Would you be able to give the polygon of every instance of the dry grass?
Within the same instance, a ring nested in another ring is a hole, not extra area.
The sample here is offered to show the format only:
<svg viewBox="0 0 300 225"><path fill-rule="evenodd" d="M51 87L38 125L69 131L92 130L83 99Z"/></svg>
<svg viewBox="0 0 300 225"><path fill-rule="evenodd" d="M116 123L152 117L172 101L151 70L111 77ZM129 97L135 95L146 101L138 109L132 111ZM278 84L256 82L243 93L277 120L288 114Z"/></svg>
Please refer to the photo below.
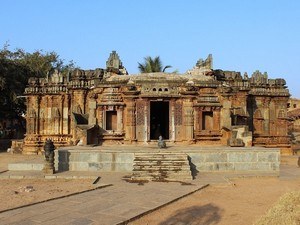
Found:
<svg viewBox="0 0 300 225"><path fill-rule="evenodd" d="M256 225L271 225L269 224L276 225L299 225L300 223L300 191L294 191L296 192L291 192L284 194L274 206L268 211L266 215L259 219L255 224Z"/></svg>

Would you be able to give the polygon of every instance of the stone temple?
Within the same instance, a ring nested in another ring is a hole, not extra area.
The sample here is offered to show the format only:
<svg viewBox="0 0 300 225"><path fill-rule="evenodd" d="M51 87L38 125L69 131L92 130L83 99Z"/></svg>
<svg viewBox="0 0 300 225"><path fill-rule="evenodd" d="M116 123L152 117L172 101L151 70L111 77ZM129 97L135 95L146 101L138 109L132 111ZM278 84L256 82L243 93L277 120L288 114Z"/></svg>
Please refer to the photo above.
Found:
<svg viewBox="0 0 300 225"><path fill-rule="evenodd" d="M128 74L117 53L113 50L106 63L106 69L85 70L77 69L65 75L55 70L45 78L30 78L28 86L25 91L27 102L27 127L23 150L23 154L41 154L46 139L51 137L56 147L82 145L134 145L157 144L158 139L161 135L168 145L216 146L247 147L253 146L278 147L287 154L290 150L290 140L288 133L287 103L290 95L284 79L269 79L267 73L255 72L250 76L234 71L213 70L213 60L210 54L206 60L200 59L193 68L183 74L171 73L154 73Z"/></svg>

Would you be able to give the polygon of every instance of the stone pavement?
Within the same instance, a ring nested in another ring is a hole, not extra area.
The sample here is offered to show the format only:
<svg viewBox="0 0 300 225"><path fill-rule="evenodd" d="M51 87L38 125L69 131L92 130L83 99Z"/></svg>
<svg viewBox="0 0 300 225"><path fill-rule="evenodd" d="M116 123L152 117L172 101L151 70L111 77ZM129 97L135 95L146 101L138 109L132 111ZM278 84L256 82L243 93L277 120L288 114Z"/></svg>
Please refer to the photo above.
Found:
<svg viewBox="0 0 300 225"><path fill-rule="evenodd" d="M143 185L139 185L135 183L128 183L122 180L123 176L128 175L128 173L104 172L96 174L102 178L98 181L99 185L114 184L111 186L59 199L33 205L0 213L0 224L82 224L103 224L107 225L114 224L126 224L126 221L171 202L188 194L198 190L208 184L212 184L231 185L230 179L238 177L259 176L270 176L270 174L262 173L221 173L217 172L213 173L199 173L196 180L191 181L192 185L185 185L175 182L164 183L150 182ZM289 180L290 179L300 179L300 169L296 165L296 157L290 157L290 161L286 163L282 163L279 179ZM85 173L66 173L56 174L61 177L78 177L88 175ZM23 178L34 178L33 174L28 171L23 171ZM7 172L0 174L0 178L5 178ZM89 173L91 177L97 175ZM35 176L40 177L36 172Z"/></svg>
<svg viewBox="0 0 300 225"><path fill-rule="evenodd" d="M193 182L193 185L183 185L176 182L162 183L152 182L139 185L136 183L128 183L121 180L123 173L107 173L102 175L99 183L106 183L109 181L114 184L112 186L60 199L50 201L34 205L8 211L0 214L0 224L103 224L108 225L121 223L138 215L154 209L194 191L201 189L205 185L198 182Z"/></svg>

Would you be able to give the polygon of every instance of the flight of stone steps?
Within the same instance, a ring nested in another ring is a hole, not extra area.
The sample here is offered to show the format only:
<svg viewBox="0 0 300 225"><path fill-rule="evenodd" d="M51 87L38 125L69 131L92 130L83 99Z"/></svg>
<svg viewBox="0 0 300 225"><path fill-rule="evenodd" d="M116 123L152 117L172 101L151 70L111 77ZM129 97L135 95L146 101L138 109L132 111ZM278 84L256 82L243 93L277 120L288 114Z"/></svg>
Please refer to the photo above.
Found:
<svg viewBox="0 0 300 225"><path fill-rule="evenodd" d="M164 181L188 181L192 180L192 176L187 154L183 153L178 153L163 151L157 152L135 153L134 165L133 173L130 180L140 181L139 180Z"/></svg>

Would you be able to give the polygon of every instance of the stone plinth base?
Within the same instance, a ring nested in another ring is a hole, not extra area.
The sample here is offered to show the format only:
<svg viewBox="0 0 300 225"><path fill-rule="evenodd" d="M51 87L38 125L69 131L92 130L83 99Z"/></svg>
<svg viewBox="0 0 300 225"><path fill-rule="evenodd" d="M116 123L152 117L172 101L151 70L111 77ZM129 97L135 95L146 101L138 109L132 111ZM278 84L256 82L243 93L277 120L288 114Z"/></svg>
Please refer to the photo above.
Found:
<svg viewBox="0 0 300 225"><path fill-rule="evenodd" d="M190 159L192 168L200 172L203 171L243 172L247 171L258 172L264 172L279 173L280 158L280 148L248 147L208 147L186 146L176 146L172 147L169 147L164 151L172 153L185 153ZM126 146L113 147L113 148L98 146L100 147L73 147L56 150L55 157L55 166L57 171L99 171L122 172L131 172L133 169L135 154L143 152L149 152L153 153L163 151L156 147Z"/></svg>

